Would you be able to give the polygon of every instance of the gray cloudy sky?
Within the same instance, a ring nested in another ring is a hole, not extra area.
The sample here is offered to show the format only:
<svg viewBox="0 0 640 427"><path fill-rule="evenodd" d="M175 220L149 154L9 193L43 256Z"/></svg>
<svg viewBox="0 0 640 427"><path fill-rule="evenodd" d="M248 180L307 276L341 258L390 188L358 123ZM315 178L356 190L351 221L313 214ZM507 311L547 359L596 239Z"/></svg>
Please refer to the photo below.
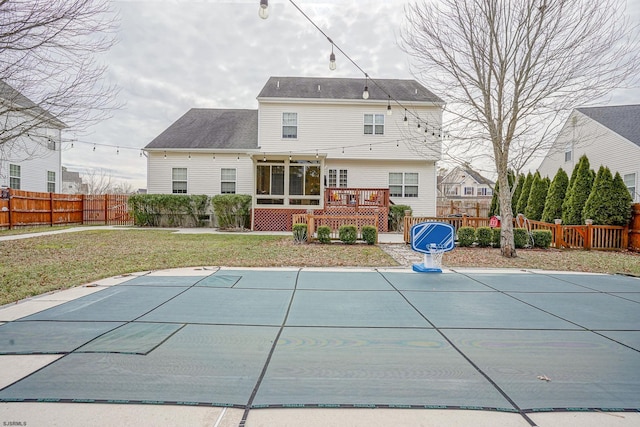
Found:
<svg viewBox="0 0 640 427"><path fill-rule="evenodd" d="M328 70L329 42L286 0L270 0L270 17L265 21L258 17L259 0L209 1L180 0L114 1L114 9L119 12L121 19L117 45L102 59L109 65L109 79L120 87L119 100L125 105L109 119L91 129L92 133L63 152L63 165L74 171L103 168L117 180L127 180L136 188L146 188L146 159L140 156L140 150L190 108L257 108L256 96L270 76L363 77L359 71L336 51L338 69L332 72ZM350 56L373 78L413 78L408 57L398 46L398 34L408 0L295 0L297 4ZM611 104L640 103L640 91L626 91L613 94ZM628 0L628 12L636 21L640 21L640 1ZM118 155L116 149L98 144L121 146ZM66 132L64 139L74 138L73 134ZM447 94L437 94L446 99Z"/></svg>

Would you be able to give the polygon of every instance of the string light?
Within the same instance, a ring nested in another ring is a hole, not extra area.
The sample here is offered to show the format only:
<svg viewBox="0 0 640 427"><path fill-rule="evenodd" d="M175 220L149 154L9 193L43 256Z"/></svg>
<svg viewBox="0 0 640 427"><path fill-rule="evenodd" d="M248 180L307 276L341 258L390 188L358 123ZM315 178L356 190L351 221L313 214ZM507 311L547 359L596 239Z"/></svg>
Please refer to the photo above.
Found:
<svg viewBox="0 0 640 427"><path fill-rule="evenodd" d="M166 151L164 151L164 159L168 158L167 157Z"/></svg>
<svg viewBox="0 0 640 427"><path fill-rule="evenodd" d="M97 151L96 150L96 146L94 143L93 148L93 152Z"/></svg>
<svg viewBox="0 0 640 427"><path fill-rule="evenodd" d="M335 55L333 49L333 42L332 44L332 48L330 56L329 67L330 70L332 71L336 69L336 62Z"/></svg>
<svg viewBox="0 0 640 427"><path fill-rule="evenodd" d="M119 151L119 147L117 147L117 149L116 154L119 155L120 149Z"/></svg>
<svg viewBox="0 0 640 427"><path fill-rule="evenodd" d="M317 160L319 156L318 151L317 149L316 151L315 157Z"/></svg>
<svg viewBox="0 0 640 427"><path fill-rule="evenodd" d="M367 82L368 82L368 76L365 72L365 84L364 89L362 94L362 98L366 100L367 99L369 98L369 94Z"/></svg>
<svg viewBox="0 0 640 427"><path fill-rule="evenodd" d="M269 15L268 4L268 0L260 0L260 5L258 13L260 18L265 19L267 19Z"/></svg>
<svg viewBox="0 0 640 427"><path fill-rule="evenodd" d="M143 157L143 154L142 149L139 154L139 157Z"/></svg>
<svg viewBox="0 0 640 427"><path fill-rule="evenodd" d="M405 125L408 125L407 110L405 107L405 113L404 118L403 120Z"/></svg>
<svg viewBox="0 0 640 427"><path fill-rule="evenodd" d="M191 159L191 154L189 151L188 158L190 161Z"/></svg>

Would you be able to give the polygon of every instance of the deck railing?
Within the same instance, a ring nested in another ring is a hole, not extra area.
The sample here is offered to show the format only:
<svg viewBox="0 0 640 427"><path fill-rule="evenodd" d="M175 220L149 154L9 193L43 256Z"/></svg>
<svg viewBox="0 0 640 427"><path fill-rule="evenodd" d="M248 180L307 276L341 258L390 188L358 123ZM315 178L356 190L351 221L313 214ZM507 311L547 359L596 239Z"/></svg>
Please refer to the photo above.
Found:
<svg viewBox="0 0 640 427"><path fill-rule="evenodd" d="M335 240L339 238L339 229L344 225L353 225L357 227L358 238L362 239L362 227L368 225L374 226L378 229L378 215L326 215L304 214L293 214L293 223L307 224L307 239L309 242L315 240L318 227L323 226L328 226L331 230L331 239Z"/></svg>
<svg viewBox="0 0 640 427"><path fill-rule="evenodd" d="M344 207L353 208L357 212L360 207L365 207L369 208L374 207L386 208L389 204L389 190L382 188L344 188L330 187L325 189L324 196L324 203L325 207Z"/></svg>

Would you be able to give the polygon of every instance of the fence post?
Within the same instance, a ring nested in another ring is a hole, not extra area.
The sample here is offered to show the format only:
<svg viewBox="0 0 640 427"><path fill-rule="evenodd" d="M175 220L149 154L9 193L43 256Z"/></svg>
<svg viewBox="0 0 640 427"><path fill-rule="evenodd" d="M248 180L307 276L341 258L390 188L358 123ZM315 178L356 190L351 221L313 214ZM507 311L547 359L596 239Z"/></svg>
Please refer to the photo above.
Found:
<svg viewBox="0 0 640 427"><path fill-rule="evenodd" d="M50 212L50 226L53 227L54 223L54 193L50 192L49 194Z"/></svg>
<svg viewBox="0 0 640 427"><path fill-rule="evenodd" d="M308 243L312 241L312 237L314 234L314 218L312 214L307 213L307 223L308 227L307 234L307 241Z"/></svg>
<svg viewBox="0 0 640 427"><path fill-rule="evenodd" d="M8 210L9 230L13 229L13 217L12 212L13 206L12 202L13 196L13 190L9 188L8 206Z"/></svg>
<svg viewBox="0 0 640 427"><path fill-rule="evenodd" d="M109 210L109 196L110 195L106 194L104 196L104 212L105 224L103 225L109 225L109 216L108 218Z"/></svg>
<svg viewBox="0 0 640 427"><path fill-rule="evenodd" d="M628 225L626 226L625 226L622 232L622 239L621 246L620 250L628 250L629 248L629 242L630 230Z"/></svg>
<svg viewBox="0 0 640 427"><path fill-rule="evenodd" d="M593 221L592 219L586 219L585 222L586 226L586 230L584 242L584 249L586 250L590 250L592 245Z"/></svg>
<svg viewBox="0 0 640 427"><path fill-rule="evenodd" d="M462 227L466 227L468 226L468 222L467 215L468 214L464 213L462 215Z"/></svg>
<svg viewBox="0 0 640 427"><path fill-rule="evenodd" d="M554 244L556 249L561 249L562 247L562 219L555 219L554 221L555 225L554 232L555 233Z"/></svg>

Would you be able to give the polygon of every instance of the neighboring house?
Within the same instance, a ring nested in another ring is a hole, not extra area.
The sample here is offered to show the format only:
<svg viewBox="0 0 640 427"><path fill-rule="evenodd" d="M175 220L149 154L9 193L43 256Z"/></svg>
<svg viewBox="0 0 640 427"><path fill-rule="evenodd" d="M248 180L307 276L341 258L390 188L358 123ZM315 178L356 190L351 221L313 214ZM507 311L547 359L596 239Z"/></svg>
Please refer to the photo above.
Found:
<svg viewBox="0 0 640 427"><path fill-rule="evenodd" d="M467 166L457 166L439 179L439 196L446 200L455 200L488 199L492 198L494 182L484 177L478 172Z"/></svg>
<svg viewBox="0 0 640 427"><path fill-rule="evenodd" d="M253 228L257 230L290 230L292 214L326 210L333 204L362 202L363 205L385 193L392 203L410 205L415 215L434 215L436 208L436 161L440 159L441 144L440 139L443 101L414 80L375 80L384 90L372 83L368 84L369 98L363 99L364 79L271 77L258 96L258 110L192 109L146 146L148 169L147 184L149 193L220 194L249 194L253 196ZM349 199L349 193L361 195L360 189L368 189L366 201ZM407 110L398 106L387 93Z"/></svg>
<svg viewBox="0 0 640 427"><path fill-rule="evenodd" d="M61 132L66 125L44 110L5 82L0 81L0 119L3 127L0 131L0 185L16 189L39 192L61 192L61 177L62 173L61 162Z"/></svg>
<svg viewBox="0 0 640 427"><path fill-rule="evenodd" d="M65 194L88 194L88 185L83 182L79 172L68 171L66 167L62 166L62 187L61 192Z"/></svg>
<svg viewBox="0 0 640 427"><path fill-rule="evenodd" d="M628 188L635 202L640 202L640 105L625 105L619 106L578 108L573 111L538 169L542 176L554 177L561 166L570 176L581 155L587 155L591 168L597 171L601 165L608 167L613 174L619 172Z"/></svg>

